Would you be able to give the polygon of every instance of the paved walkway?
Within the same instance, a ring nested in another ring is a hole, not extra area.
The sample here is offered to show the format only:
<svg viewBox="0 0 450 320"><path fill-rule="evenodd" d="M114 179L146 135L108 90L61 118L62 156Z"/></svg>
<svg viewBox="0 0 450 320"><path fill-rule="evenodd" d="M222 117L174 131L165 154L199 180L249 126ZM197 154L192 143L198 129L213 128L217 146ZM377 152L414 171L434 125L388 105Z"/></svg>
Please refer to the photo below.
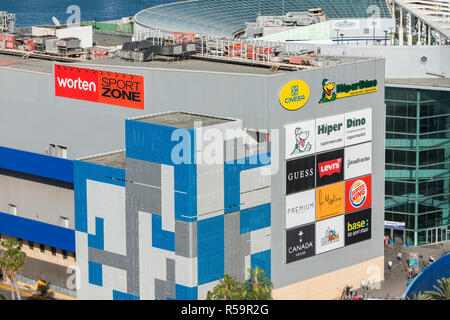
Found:
<svg viewBox="0 0 450 320"><path fill-rule="evenodd" d="M380 288L366 291L368 298L381 299L398 299L401 297L407 286L408 281L407 277L409 254L412 253L419 253L419 274L428 264L428 260L431 255L436 260L446 253L450 252L450 241L438 244L434 244L418 247L407 247L401 244L393 244L392 246L385 248L385 280L380 283ZM390 259L393 263L391 272L389 271L387 265ZM396 259L399 252L401 252L401 260Z"/></svg>

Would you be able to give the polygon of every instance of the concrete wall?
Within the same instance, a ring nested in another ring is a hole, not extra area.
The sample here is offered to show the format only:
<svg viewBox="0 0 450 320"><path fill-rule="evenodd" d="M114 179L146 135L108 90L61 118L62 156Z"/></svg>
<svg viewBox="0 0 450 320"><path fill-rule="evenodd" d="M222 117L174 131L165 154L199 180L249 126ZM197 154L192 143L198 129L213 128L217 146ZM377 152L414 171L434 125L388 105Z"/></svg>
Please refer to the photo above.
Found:
<svg viewBox="0 0 450 320"><path fill-rule="evenodd" d="M61 216L65 217L69 219L69 228L74 229L74 206L73 189L67 184L55 182L51 184L45 179L39 179L29 180L26 175L13 176L0 174L0 212L9 213L9 204L14 204L17 208L17 216L41 222L63 227L64 225Z"/></svg>

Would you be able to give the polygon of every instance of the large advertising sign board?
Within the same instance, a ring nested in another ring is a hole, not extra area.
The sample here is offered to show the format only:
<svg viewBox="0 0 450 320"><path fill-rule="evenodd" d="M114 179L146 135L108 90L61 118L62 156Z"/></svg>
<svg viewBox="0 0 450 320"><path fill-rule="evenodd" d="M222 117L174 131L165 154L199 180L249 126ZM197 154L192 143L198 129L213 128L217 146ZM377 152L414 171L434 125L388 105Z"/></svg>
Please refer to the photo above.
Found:
<svg viewBox="0 0 450 320"><path fill-rule="evenodd" d="M316 158L316 186L318 187L337 182L342 181L344 176L344 168L343 164L344 158L344 149L340 149L332 151L326 153L318 154Z"/></svg>
<svg viewBox="0 0 450 320"><path fill-rule="evenodd" d="M285 159L290 159L299 157L304 156L315 153L315 120L312 120L304 122L287 125L285 127Z"/></svg>
<svg viewBox="0 0 450 320"><path fill-rule="evenodd" d="M350 212L366 208L371 206L371 198L372 193L371 184L371 175L366 176L347 181L345 183L345 212Z"/></svg>
<svg viewBox="0 0 450 320"><path fill-rule="evenodd" d="M340 148L344 146L344 139L345 123L344 114L323 118L318 118L316 121L316 152L326 151L331 149Z"/></svg>
<svg viewBox="0 0 450 320"><path fill-rule="evenodd" d="M342 247L344 246L344 216L343 215L336 217L317 222L316 223L316 236L316 254L318 254Z"/></svg>
<svg viewBox="0 0 450 320"><path fill-rule="evenodd" d="M325 219L339 215L344 213L344 182L334 184L319 188L316 189L316 219L317 221Z"/></svg>
<svg viewBox="0 0 450 320"><path fill-rule="evenodd" d="M368 108L354 112L348 113L345 114L345 145L347 146L361 143L366 142L372 140L372 109Z"/></svg>
<svg viewBox="0 0 450 320"><path fill-rule="evenodd" d="M345 215L345 245L350 245L362 241L367 240L371 238L371 223L372 225L371 216L371 208Z"/></svg>
<svg viewBox="0 0 450 320"><path fill-rule="evenodd" d="M286 229L292 228L297 226L307 224L315 221L315 189L302 192L293 194L286 196L286 210L285 214L286 220Z"/></svg>
<svg viewBox="0 0 450 320"><path fill-rule="evenodd" d="M294 160L287 161L286 166L286 195L307 190L315 188L315 156L309 156L311 157L302 158Z"/></svg>
<svg viewBox="0 0 450 320"><path fill-rule="evenodd" d="M72 67L69 66L55 65L54 73L55 75L55 96L83 100L120 106L144 110L144 80L143 76L134 75L103 71L91 69Z"/></svg>
<svg viewBox="0 0 450 320"><path fill-rule="evenodd" d="M315 224L310 224L286 231L286 263L289 263L313 256L315 255Z"/></svg>
<svg viewBox="0 0 450 320"><path fill-rule="evenodd" d="M344 174L344 179L346 180L361 176L370 174L372 171L372 144L370 143L366 143L354 146L348 147L345 149Z"/></svg>
<svg viewBox="0 0 450 320"><path fill-rule="evenodd" d="M281 90L279 97L281 105L286 109L292 111L297 110L304 106L309 99L310 91L308 84L302 80L296 79L298 80L293 80L287 83Z"/></svg>

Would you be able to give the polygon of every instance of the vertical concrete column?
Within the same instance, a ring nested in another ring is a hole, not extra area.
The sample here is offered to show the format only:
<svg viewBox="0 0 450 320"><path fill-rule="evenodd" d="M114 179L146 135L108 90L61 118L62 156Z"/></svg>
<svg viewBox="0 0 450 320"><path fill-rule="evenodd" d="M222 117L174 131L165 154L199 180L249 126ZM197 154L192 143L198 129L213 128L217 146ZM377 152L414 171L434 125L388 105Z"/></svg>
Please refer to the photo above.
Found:
<svg viewBox="0 0 450 320"><path fill-rule="evenodd" d="M403 8L400 7L400 14L399 19L400 17L399 26L398 34L399 40L399 45L402 46L404 45L403 40Z"/></svg>
<svg viewBox="0 0 450 320"><path fill-rule="evenodd" d="M408 22L408 45L411 46L412 44L412 17L411 13L408 12L407 14Z"/></svg>
<svg viewBox="0 0 450 320"><path fill-rule="evenodd" d="M418 40L417 45L421 45L421 38L422 28L422 24L421 20L418 20Z"/></svg>
<svg viewBox="0 0 450 320"><path fill-rule="evenodd" d="M428 45L431 45L431 28L428 24L427 26L428 40Z"/></svg>

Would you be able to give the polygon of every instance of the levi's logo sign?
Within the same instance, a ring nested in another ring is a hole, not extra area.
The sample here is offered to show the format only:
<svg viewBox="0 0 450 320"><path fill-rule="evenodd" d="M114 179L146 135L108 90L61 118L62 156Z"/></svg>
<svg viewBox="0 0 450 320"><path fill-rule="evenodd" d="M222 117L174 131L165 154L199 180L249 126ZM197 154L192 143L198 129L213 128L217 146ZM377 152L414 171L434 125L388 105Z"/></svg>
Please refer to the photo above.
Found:
<svg viewBox="0 0 450 320"><path fill-rule="evenodd" d="M342 157L338 159L332 160L324 162L318 164L319 170L319 176L322 177L325 175L331 175L334 173L340 173L341 169L342 161Z"/></svg>
<svg viewBox="0 0 450 320"><path fill-rule="evenodd" d="M142 76L102 71L96 70L56 65L55 66L55 95L61 97L90 101L144 110L144 81Z"/></svg>

